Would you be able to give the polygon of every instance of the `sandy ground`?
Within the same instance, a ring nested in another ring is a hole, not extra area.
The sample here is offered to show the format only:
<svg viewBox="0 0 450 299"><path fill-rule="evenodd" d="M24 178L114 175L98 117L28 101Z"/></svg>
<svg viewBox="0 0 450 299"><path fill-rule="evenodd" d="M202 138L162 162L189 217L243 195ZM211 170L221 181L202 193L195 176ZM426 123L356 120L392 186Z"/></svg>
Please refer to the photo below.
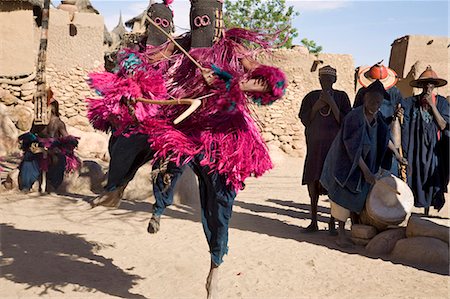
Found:
<svg viewBox="0 0 450 299"><path fill-rule="evenodd" d="M84 196L46 196L3 193L0 197L1 263L0 298L206 298L204 284L209 267L209 256L200 221L198 202L170 208L162 219L162 229L157 235L149 235L146 231L151 209L150 202L124 201L118 210L111 210L101 207L90 210ZM380 298L449 298L449 277L431 270L422 270L411 265L395 264L387 258L375 258L365 255L363 246L342 250L335 246L335 239L326 232L329 209L325 197L320 200L320 232L311 235L302 233L300 228L309 224L309 200L305 186L300 185L302 159L277 157L275 170L260 179L248 179L247 187L237 198L231 223L229 243L230 250L221 269L220 290L223 298ZM448 205L438 214L448 218Z"/></svg>

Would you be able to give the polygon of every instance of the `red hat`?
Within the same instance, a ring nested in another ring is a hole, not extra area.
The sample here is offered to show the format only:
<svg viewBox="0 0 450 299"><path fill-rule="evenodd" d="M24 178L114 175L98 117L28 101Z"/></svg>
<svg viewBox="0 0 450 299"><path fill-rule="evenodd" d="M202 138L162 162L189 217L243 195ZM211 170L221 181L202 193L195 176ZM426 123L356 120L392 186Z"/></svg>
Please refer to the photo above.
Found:
<svg viewBox="0 0 450 299"><path fill-rule="evenodd" d="M395 71L383 65L380 62L372 66L364 68L359 71L358 76L358 80L361 85L365 87L369 86L372 83L376 80L379 80L383 85L386 90L390 88L395 85L398 81L398 77Z"/></svg>

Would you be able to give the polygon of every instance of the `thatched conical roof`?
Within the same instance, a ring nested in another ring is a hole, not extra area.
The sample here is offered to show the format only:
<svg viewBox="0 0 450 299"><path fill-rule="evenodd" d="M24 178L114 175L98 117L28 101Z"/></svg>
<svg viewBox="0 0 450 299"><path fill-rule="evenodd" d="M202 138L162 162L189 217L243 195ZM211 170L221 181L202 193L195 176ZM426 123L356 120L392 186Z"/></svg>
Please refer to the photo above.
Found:
<svg viewBox="0 0 450 299"><path fill-rule="evenodd" d="M117 35L120 39L126 32L127 34L127 31L123 23L123 20L121 12L120 14L119 21L117 25L112 31L111 33Z"/></svg>
<svg viewBox="0 0 450 299"><path fill-rule="evenodd" d="M98 14L100 14L98 10L91 4L90 0L77 0L75 5L77 6L79 12L88 12Z"/></svg>

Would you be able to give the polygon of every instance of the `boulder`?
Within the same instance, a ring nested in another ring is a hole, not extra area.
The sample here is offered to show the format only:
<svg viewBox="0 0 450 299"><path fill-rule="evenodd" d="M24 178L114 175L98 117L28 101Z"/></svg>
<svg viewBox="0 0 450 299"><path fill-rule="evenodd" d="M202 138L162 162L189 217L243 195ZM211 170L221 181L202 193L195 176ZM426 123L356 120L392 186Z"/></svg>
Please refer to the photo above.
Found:
<svg viewBox="0 0 450 299"><path fill-rule="evenodd" d="M8 91L3 91L1 97L0 96L0 101L6 105L12 105L17 103L19 99Z"/></svg>
<svg viewBox="0 0 450 299"><path fill-rule="evenodd" d="M103 189L103 184L106 180L106 176L102 169L101 165L94 161L90 160L82 161L82 166L76 171L72 173L65 174L63 182L57 191L78 194L83 194L100 193Z"/></svg>
<svg viewBox="0 0 450 299"><path fill-rule="evenodd" d="M402 239L406 238L405 228L398 228L396 229L390 229L382 232L371 239L368 243L366 247L367 252L371 254L379 256L380 255L385 255L391 253L395 246L398 241Z"/></svg>
<svg viewBox="0 0 450 299"><path fill-rule="evenodd" d="M352 242L356 245L362 246L366 246L369 242L370 241L369 239L365 239L356 237L351 237Z"/></svg>
<svg viewBox="0 0 450 299"><path fill-rule="evenodd" d="M5 156L18 151L18 139L19 133L16 127L13 122L8 115L7 112L6 106L0 103L0 156Z"/></svg>
<svg viewBox="0 0 450 299"><path fill-rule="evenodd" d="M200 202L199 187L196 175L191 168L187 167L184 171L182 175L179 179L175 187L174 198L174 203L179 204L192 205Z"/></svg>
<svg viewBox="0 0 450 299"><path fill-rule="evenodd" d="M73 108L71 108L67 110L75 111L74 114L73 113L67 114L66 112L67 117L69 117L68 124L69 125L73 127L82 128L80 129L85 129L86 127L90 127L90 124L88 119L87 118L80 115L78 115L78 111L77 111ZM71 117L70 115L75 115L76 116Z"/></svg>
<svg viewBox="0 0 450 299"><path fill-rule="evenodd" d="M431 237L439 239L449 244L449 236L450 220L448 219L429 218L422 216L413 215L410 218L407 225L406 232L407 237L417 237L421 236L426 237Z"/></svg>
<svg viewBox="0 0 450 299"><path fill-rule="evenodd" d="M33 110L26 106L22 105L17 105L14 109L14 113L17 118L17 125L16 123L17 128L21 130L22 131L29 131L31 128L33 123L33 119L34 115Z"/></svg>
<svg viewBox="0 0 450 299"><path fill-rule="evenodd" d="M396 244L390 256L396 261L427 267L428 266L435 266L441 268L447 268L448 272L449 260L449 249L448 244L438 239L429 237L413 237L399 240Z"/></svg>
<svg viewBox="0 0 450 299"><path fill-rule="evenodd" d="M109 137L107 134L99 132L86 132L70 126L67 126L67 130L69 134L80 138L77 150L76 150L79 155L86 158L88 157L93 158L105 159L108 155L108 143Z"/></svg>
<svg viewBox="0 0 450 299"><path fill-rule="evenodd" d="M351 228L351 236L355 238L366 239L371 239L375 236L377 232L375 228L372 226L360 224L353 224Z"/></svg>

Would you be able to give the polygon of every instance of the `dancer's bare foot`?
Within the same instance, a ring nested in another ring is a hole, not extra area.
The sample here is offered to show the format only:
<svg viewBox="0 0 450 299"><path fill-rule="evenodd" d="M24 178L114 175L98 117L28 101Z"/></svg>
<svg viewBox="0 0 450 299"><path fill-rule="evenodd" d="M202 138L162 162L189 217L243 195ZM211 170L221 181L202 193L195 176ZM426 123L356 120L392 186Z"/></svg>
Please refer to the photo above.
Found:
<svg viewBox="0 0 450 299"><path fill-rule="evenodd" d="M121 186L123 187L119 187L112 191L108 191L103 193L90 202L91 207L93 208L101 205L102 206L106 207L117 208L120 206L121 200L125 186Z"/></svg>
<svg viewBox="0 0 450 299"><path fill-rule="evenodd" d="M212 261L211 266L209 274L207 278L206 285L207 295L207 299L218 299L219 297L219 290L218 286L219 276L219 266L215 265Z"/></svg>
<svg viewBox="0 0 450 299"><path fill-rule="evenodd" d="M311 222L311 224L307 227L302 229L303 232L306 233L311 233L316 232L318 231L318 227L317 222Z"/></svg>
<svg viewBox="0 0 450 299"><path fill-rule="evenodd" d="M149 222L147 230L149 234L154 234L158 232L160 228L160 216L152 215L152 216Z"/></svg>

